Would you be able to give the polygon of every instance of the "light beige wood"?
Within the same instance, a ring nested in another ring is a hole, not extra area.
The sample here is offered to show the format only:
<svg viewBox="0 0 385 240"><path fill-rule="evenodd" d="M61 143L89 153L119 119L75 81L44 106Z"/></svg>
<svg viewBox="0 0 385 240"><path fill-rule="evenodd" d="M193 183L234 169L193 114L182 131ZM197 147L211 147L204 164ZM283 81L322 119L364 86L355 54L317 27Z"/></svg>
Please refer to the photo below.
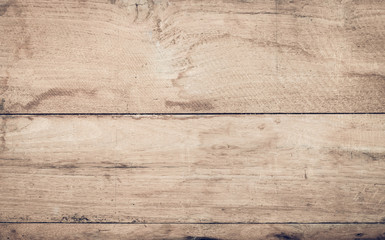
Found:
<svg viewBox="0 0 385 240"><path fill-rule="evenodd" d="M354 239L359 240L380 240L385 238L384 225L369 225L365 224L353 225L314 224L314 225L305 224L295 225L287 224L283 225L279 224L269 225L264 224L260 225L252 225L248 224L238 225L224 225L212 224L208 225L196 224L156 224L144 225L146 224L124 225L98 224L27 224L0 224L0 239L18 240L21 239L42 239L71 240L80 239L84 240L91 239L133 239L137 240L144 239L200 240L297 240L323 240L327 239L350 240Z"/></svg>
<svg viewBox="0 0 385 240"><path fill-rule="evenodd" d="M65 116L3 117L1 126L2 136L0 159L0 222L122 222L145 223L213 223L314 222L384 222L385 212L384 202L385 196L385 126L384 115L244 115L240 116L123 116L119 117L103 116Z"/></svg>
<svg viewBox="0 0 385 240"><path fill-rule="evenodd" d="M385 40L385 0L257 0L218 0L210 1L160 0L0 0L0 112L27 113L63 112L67 113L136 112L362 112L385 112Z"/></svg>

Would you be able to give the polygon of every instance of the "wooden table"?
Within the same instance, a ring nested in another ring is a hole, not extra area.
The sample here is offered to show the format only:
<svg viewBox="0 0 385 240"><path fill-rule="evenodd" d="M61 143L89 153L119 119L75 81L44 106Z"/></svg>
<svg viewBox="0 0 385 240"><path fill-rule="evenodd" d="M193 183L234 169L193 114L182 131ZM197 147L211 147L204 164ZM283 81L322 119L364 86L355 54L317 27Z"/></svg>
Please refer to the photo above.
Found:
<svg viewBox="0 0 385 240"><path fill-rule="evenodd" d="M385 239L385 1L377 0L0 0L0 239L180 239L187 240L244 239Z"/></svg>

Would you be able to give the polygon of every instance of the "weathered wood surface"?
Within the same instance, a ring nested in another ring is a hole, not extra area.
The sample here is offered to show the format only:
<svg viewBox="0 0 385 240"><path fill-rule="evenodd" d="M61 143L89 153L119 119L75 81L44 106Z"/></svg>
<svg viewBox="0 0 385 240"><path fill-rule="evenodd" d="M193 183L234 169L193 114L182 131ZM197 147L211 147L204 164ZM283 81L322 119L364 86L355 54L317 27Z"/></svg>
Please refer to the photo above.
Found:
<svg viewBox="0 0 385 240"><path fill-rule="evenodd" d="M0 239L18 240L21 239L36 239L43 240L47 239L64 240L75 240L79 239L83 240L108 239L132 239L139 240L143 239L198 240L286 240L305 240L303 239L316 240L335 239L342 240L381 240L385 239L384 225L369 225L365 224L353 225L341 225L325 224L321 225L297 224L251 225L247 224L225 225L212 224L208 225L196 224L137 224L133 225L89 224L0 224Z"/></svg>
<svg viewBox="0 0 385 240"><path fill-rule="evenodd" d="M385 112L385 1L381 0L228 0L202 1L168 0L0 0L0 111L11 113L30 113L63 112L67 113L136 112L370 112Z"/></svg>
<svg viewBox="0 0 385 240"><path fill-rule="evenodd" d="M143 223L214 223L313 222L383 222L385 215L384 199L385 195L385 122L382 115L303 115L263 116L254 115L250 116L218 116L214 117L180 116L113 117L109 116L67 116L3 117L1 126L0 187L0 222L120 222Z"/></svg>

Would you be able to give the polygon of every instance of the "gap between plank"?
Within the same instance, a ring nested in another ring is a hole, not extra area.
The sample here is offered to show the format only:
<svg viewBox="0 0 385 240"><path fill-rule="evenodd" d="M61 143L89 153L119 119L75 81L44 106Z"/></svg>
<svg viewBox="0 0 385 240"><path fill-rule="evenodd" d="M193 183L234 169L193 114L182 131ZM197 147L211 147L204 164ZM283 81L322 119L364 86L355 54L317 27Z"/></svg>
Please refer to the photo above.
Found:
<svg viewBox="0 0 385 240"><path fill-rule="evenodd" d="M139 225L161 225L168 224L173 225L171 224L178 225L288 225L286 224L295 225L385 225L385 222L210 222L206 223L198 222L185 222L187 223L179 222L1 222L0 220L0 224L116 224Z"/></svg>
<svg viewBox="0 0 385 240"><path fill-rule="evenodd" d="M102 115L109 116L157 116L155 115L163 116L174 115L178 116L179 115L183 116L198 115L206 116L219 115L385 115L385 112L343 112L339 113L331 112L313 112L301 113L291 112L293 113L287 112L270 112L272 113L259 112L251 113L253 112L241 113L233 113L228 113L0 113L0 116L98 116Z"/></svg>

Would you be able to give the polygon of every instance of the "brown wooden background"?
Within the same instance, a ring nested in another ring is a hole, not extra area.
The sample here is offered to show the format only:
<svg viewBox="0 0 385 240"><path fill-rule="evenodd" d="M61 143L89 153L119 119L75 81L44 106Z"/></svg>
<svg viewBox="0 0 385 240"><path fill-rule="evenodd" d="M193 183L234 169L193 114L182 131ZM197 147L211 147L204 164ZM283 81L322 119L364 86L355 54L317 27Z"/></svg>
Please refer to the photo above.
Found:
<svg viewBox="0 0 385 240"><path fill-rule="evenodd" d="M385 239L385 0L40 0L0 0L0 239L182 239L187 240L244 239Z"/></svg>

